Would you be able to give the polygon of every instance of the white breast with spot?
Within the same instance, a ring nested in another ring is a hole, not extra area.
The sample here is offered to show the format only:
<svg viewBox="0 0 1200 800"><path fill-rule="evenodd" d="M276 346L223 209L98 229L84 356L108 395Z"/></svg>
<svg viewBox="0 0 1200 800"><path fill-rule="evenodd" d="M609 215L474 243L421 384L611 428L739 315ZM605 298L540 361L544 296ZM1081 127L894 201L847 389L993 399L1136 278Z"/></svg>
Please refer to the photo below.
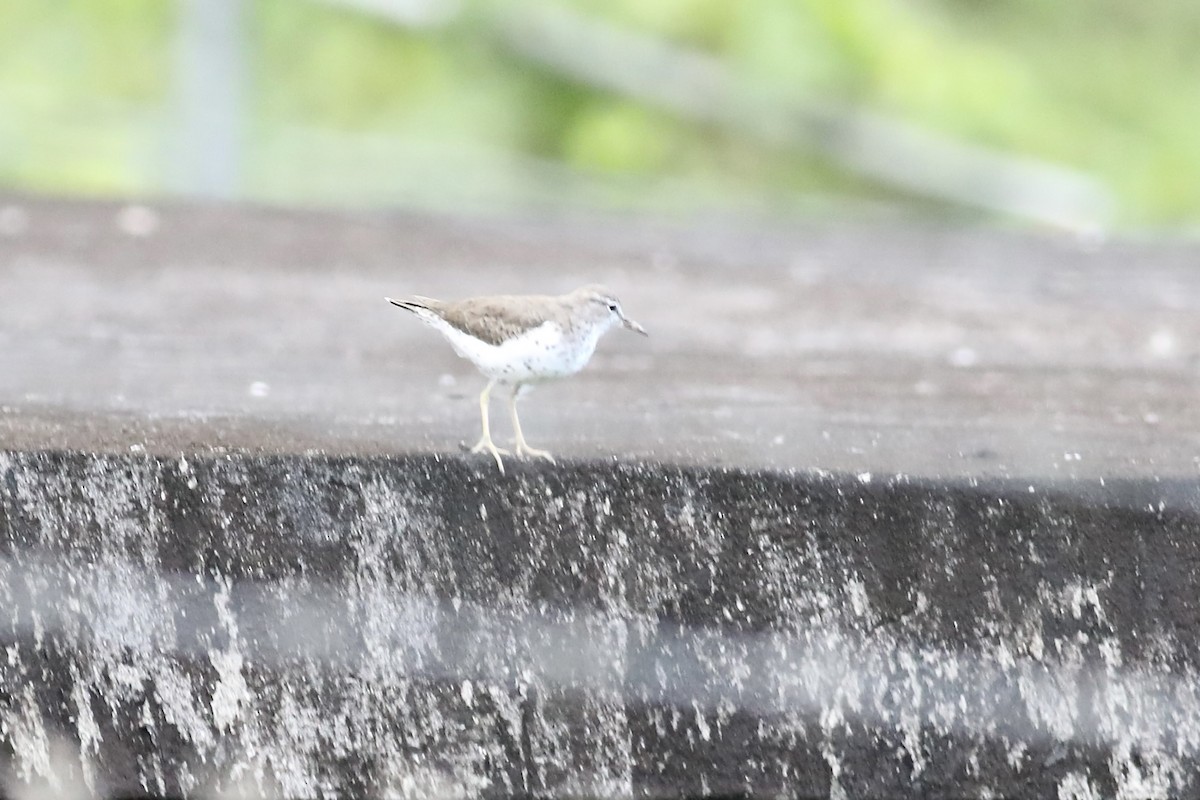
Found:
<svg viewBox="0 0 1200 800"><path fill-rule="evenodd" d="M458 355L472 362L486 377L508 383L546 380L573 374L585 365L592 350L580 354L579 342L569 342L558 325L549 321L499 345L493 345L474 338L444 323L438 326Z"/></svg>

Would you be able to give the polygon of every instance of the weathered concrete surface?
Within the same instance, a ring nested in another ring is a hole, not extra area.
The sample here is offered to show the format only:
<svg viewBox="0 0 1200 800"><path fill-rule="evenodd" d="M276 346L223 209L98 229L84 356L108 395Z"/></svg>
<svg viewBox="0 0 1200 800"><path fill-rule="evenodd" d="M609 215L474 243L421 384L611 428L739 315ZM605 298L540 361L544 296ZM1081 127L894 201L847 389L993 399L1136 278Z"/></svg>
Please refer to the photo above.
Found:
<svg viewBox="0 0 1200 800"><path fill-rule="evenodd" d="M452 452L477 438L479 377L432 332L381 299L409 291L441 297L495 291L557 291L595 280L610 284L652 337L610 333L585 373L523 399L526 432L533 443L575 459L633 458L682 463L936 476L1005 475L1028 478L1200 476L1200 410L1194 402L1200 358L1200 247L1189 244L1142 245L1122 241L1087 250L1071 239L905 227L897 224L655 227L634 222L533 222L285 212L243 208L156 208L152 217L115 205L0 200L10 232L0 242L0 431L12 445L123 449L132 441L165 453L200 447L356 453ZM127 412L115 424L79 412Z"/></svg>
<svg viewBox="0 0 1200 800"><path fill-rule="evenodd" d="M142 210L19 199L0 214L0 753L17 788L47 772L56 753L74 778L104 793L196 794L230 784L292 796L749 795L981 797L1200 796L1200 592L1200 502L1195 382L1200 296L1195 246L1121 243L1086 250L1056 239L868 225L771 231L723 224L692 230L564 221L540 224L183 208ZM512 463L508 476L454 446L475 436L475 378L425 329L387 309L382 294L559 289L595 279L610 283L653 338L609 337L584 375L530 397L525 426L532 441L566 455L562 466Z"/></svg>

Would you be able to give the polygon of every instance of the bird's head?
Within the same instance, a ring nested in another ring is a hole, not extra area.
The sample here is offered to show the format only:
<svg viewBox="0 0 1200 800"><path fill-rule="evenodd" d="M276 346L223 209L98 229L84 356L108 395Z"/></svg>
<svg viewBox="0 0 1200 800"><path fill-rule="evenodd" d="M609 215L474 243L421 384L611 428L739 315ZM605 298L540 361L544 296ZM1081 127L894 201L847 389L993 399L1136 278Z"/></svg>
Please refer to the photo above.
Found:
<svg viewBox="0 0 1200 800"><path fill-rule="evenodd" d="M648 335L644 328L636 322L625 316L620 302L612 292L601 286L595 285L591 285L580 288L571 294L580 304L585 316L599 324L607 324L607 328L619 324L626 328L644 336Z"/></svg>

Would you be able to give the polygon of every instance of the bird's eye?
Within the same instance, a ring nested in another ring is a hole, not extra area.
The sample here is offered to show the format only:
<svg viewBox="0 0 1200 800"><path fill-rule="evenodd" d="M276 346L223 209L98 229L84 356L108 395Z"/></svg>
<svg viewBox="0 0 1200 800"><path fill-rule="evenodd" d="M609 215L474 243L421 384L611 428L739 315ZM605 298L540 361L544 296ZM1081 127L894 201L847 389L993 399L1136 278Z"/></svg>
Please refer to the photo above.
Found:
<svg viewBox="0 0 1200 800"><path fill-rule="evenodd" d="M617 311L617 306L615 303L611 303L607 306L609 310L614 312Z"/></svg>

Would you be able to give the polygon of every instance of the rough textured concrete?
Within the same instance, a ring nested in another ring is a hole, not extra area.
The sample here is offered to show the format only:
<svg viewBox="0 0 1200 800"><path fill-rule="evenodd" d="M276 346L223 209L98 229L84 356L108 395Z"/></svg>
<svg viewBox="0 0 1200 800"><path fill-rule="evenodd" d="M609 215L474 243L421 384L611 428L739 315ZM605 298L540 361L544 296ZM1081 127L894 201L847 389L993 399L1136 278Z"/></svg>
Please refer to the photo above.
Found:
<svg viewBox="0 0 1200 800"><path fill-rule="evenodd" d="M83 742L82 776L111 792L189 793L239 778L295 797L349 791L377 794L665 796L719 792L799 796L1040 796L1193 796L1200 743L1196 573L1200 563L1200 519L1195 510L1105 510L1061 496L895 480L871 483L714 470L621 466L520 470L503 482L456 459L269 456L168 458L37 453L5 456L3 603L12 627L0 680L12 693L0 712L19 776L37 773L55 732Z"/></svg>
<svg viewBox="0 0 1200 800"><path fill-rule="evenodd" d="M1069 239L872 224L652 226L635 222L532 222L284 212L242 208L159 208L150 215L116 205L12 201L24 219L16 234L0 238L0 429L13 445L122 448L133 442L168 453L196 447L369 453L452 452L477 438L479 377L429 330L383 301L383 296L414 292L447 297L494 291L557 291L595 280L610 284L652 336L611 333L584 374L523 399L529 441L575 459L622 457L694 464L945 476L1004 475L1041 479L1127 475L1200 476L1200 410L1194 402L1200 353L1200 246L1115 243L1088 249ZM126 414L96 423L89 414Z"/></svg>
<svg viewBox="0 0 1200 800"><path fill-rule="evenodd" d="M230 786L294 796L608 796L737 793L823 797L1199 797L1200 703L1200 502L1194 397L1200 279L1194 246L1121 243L1085 248L1049 237L910 229L889 223L768 230L730 223L691 229L563 220L541 224L203 208L134 209L18 199L0 206L0 573L0 755L16 788L53 771L105 793L193 794ZM383 305L383 293L561 289L594 279L610 283L653 338L610 336L585 374L529 398L526 427L531 441L565 454L562 466L513 463L507 476L455 446L476 436L475 379L431 333Z"/></svg>

